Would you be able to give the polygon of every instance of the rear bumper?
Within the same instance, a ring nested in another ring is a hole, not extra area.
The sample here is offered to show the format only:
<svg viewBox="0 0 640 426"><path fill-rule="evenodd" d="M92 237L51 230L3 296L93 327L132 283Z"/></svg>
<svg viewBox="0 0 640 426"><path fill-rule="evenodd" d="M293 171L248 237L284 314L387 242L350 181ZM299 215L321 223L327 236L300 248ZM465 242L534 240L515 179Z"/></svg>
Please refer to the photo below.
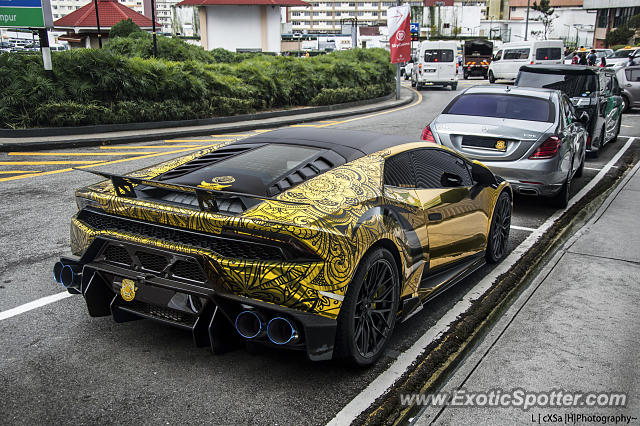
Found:
<svg viewBox="0 0 640 426"><path fill-rule="evenodd" d="M210 280L200 283L190 279L169 278L140 269L134 270L105 260L102 255L104 248L114 243L123 244L119 241L97 238L82 257L62 257L59 262L76 270L75 279L64 283L69 293L83 295L90 317L112 316L116 323L142 319L149 319L191 332L195 344L200 347L209 346L214 353L222 353L237 347L245 339L276 347L305 351L310 359L315 361L332 359L337 320L229 293ZM253 338L246 339L239 334L234 324L239 313L248 310L256 312L267 321L276 317L286 318L297 330L297 339L281 345L271 342L265 332ZM153 255L159 255L160 250L138 245L125 245L133 251ZM130 280L131 286L125 285L122 280ZM188 256L179 255L179 260L186 260ZM171 256L176 254L168 251L164 254ZM190 261L199 262L195 255Z"/></svg>
<svg viewBox="0 0 640 426"><path fill-rule="evenodd" d="M143 318L148 318L191 331L198 346L210 345L214 352L242 340L235 327L235 319L242 310L256 310L266 321L275 317L283 317L299 330L299 338L278 347L305 350L311 360L323 360L332 358L337 315L342 303L342 296L324 290L316 272L325 264L323 260L267 260L253 259L256 250L244 245L232 250L238 258L227 258L212 250L202 238L222 238L211 234L202 234L106 214L93 209L91 219L80 214L71 220L71 251L80 257L61 258L61 264L68 265L76 278L65 285L70 292L83 295L91 316L112 315L117 322ZM121 292L123 279L138 289L129 301ZM263 333L251 340L271 345L267 336ZM106 219L120 221L115 224L104 225ZM153 226L152 233L144 227ZM261 247L261 253L269 247ZM227 244L234 242L226 238Z"/></svg>
<svg viewBox="0 0 640 426"><path fill-rule="evenodd" d="M561 167L559 157L547 160L531 160L527 159L511 162L495 162L481 161L496 174L500 176L509 182L515 192L524 195L552 196L558 193L563 185L567 175L568 168Z"/></svg>

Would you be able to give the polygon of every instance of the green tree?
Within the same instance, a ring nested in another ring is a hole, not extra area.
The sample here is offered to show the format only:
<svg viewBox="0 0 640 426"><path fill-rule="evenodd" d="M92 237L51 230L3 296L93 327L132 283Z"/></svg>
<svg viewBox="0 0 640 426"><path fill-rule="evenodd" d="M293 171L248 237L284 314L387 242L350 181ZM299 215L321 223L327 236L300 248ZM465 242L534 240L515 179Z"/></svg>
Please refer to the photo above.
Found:
<svg viewBox="0 0 640 426"><path fill-rule="evenodd" d="M532 34L543 34L543 38L546 40L549 34L553 28L553 20L558 17L554 15L555 9L550 7L550 0L540 0L539 4L535 0L532 6L533 10L540 12L539 16L532 19L540 22L543 24L543 31L532 31Z"/></svg>
<svg viewBox="0 0 640 426"><path fill-rule="evenodd" d="M120 37L126 37L133 33L142 31L139 26L134 23L130 17L117 23L111 27L109 34L109 38Z"/></svg>
<svg viewBox="0 0 640 426"><path fill-rule="evenodd" d="M635 34L635 30L633 30L625 26L624 26L614 29L616 30L609 31L606 37L606 42L607 46L611 46L619 44L626 45L631 37Z"/></svg>

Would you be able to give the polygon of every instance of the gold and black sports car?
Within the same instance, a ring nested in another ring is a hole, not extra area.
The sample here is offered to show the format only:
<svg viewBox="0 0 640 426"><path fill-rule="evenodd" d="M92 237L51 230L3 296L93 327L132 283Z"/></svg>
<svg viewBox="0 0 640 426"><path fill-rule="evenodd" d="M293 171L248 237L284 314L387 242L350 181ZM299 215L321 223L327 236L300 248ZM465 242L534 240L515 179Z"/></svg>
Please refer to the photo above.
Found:
<svg viewBox="0 0 640 426"><path fill-rule="evenodd" d="M511 187L484 167L438 145L374 133L290 127L230 143L224 143L125 176L93 171L108 180L76 191L78 210L71 223L71 256L62 258L54 267L54 278L71 292L84 295L90 316L112 316L118 322L149 318L192 331L196 345L210 346L215 353L225 351L244 341L304 350L313 361L345 356L361 366L373 363L385 348L396 323L419 311L424 303L487 262L497 262L504 256L510 227L512 200Z"/></svg>

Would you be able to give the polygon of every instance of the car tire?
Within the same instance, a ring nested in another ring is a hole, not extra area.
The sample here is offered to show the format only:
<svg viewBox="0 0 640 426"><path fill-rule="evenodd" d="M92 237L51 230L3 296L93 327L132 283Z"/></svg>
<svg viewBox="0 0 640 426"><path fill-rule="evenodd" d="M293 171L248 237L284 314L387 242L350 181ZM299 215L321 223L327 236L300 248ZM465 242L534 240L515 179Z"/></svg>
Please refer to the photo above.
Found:
<svg viewBox="0 0 640 426"><path fill-rule="evenodd" d="M623 95L622 98L622 102L623 106L622 111L624 113L626 113L630 111L630 102L627 96Z"/></svg>
<svg viewBox="0 0 640 426"><path fill-rule="evenodd" d="M506 250L508 242L511 220L511 198L507 191L503 191L499 196L494 209L489 235L488 234L487 248L485 254L486 261L489 263L498 263L506 254Z"/></svg>
<svg viewBox="0 0 640 426"><path fill-rule="evenodd" d="M399 275L395 259L389 251L383 248L375 248L367 253L361 261L348 289L337 320L336 343L336 354L338 358L344 358L349 362L358 366L365 367L372 365L380 357L388 343L395 327L400 294Z"/></svg>
<svg viewBox="0 0 640 426"><path fill-rule="evenodd" d="M451 85L451 90L455 91L456 90L457 90L458 85L459 84L455 83Z"/></svg>
<svg viewBox="0 0 640 426"><path fill-rule="evenodd" d="M411 87L416 87L417 85L416 80L415 82L412 78L411 83Z"/></svg>
<svg viewBox="0 0 640 426"><path fill-rule="evenodd" d="M571 181L568 175L559 192L555 195L549 198L550 205L556 208L563 209L568 206L570 186Z"/></svg>
<svg viewBox="0 0 640 426"><path fill-rule="evenodd" d="M469 76L468 72L464 71L466 72L463 72L463 79L466 80L470 77Z"/></svg>
<svg viewBox="0 0 640 426"><path fill-rule="evenodd" d="M488 74L486 73L485 72L483 76L484 80L487 80L488 78Z"/></svg>
<svg viewBox="0 0 640 426"><path fill-rule="evenodd" d="M489 71L488 77L489 81L491 84L495 83L496 80L494 75L492 71Z"/></svg>

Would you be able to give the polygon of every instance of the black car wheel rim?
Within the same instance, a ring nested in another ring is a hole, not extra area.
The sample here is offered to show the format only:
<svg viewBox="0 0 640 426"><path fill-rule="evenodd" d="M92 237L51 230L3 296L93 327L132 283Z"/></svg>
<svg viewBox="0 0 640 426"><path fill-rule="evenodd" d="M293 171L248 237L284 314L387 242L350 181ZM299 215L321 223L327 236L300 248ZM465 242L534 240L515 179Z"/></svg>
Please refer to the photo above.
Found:
<svg viewBox="0 0 640 426"><path fill-rule="evenodd" d="M510 210L510 203L508 197L502 197L496 207L494 228L491 236L492 240L492 253L495 259L500 259L504 253L509 234L511 217Z"/></svg>
<svg viewBox="0 0 640 426"><path fill-rule="evenodd" d="M387 340L393 321L393 309L395 298L395 286L392 267L386 259L380 259L371 264L359 292L356 304L354 328L354 341L358 352L362 357L369 358L375 355Z"/></svg>

